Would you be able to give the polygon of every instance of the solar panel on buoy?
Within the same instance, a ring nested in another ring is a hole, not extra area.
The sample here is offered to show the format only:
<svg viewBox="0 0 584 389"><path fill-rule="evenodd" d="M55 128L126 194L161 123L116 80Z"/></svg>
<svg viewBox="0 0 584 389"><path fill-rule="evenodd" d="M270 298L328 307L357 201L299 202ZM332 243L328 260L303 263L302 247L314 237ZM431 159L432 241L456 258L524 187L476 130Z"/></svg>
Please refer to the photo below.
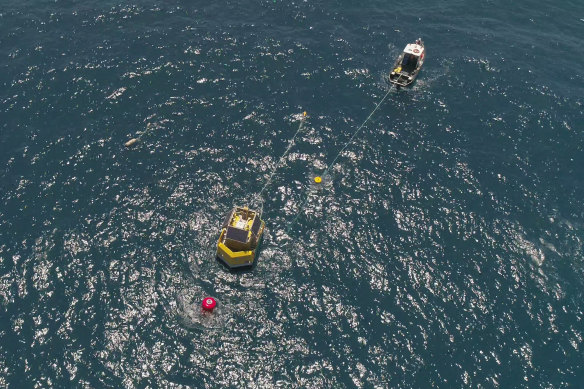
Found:
<svg viewBox="0 0 584 389"><path fill-rule="evenodd" d="M253 223L251 228L252 234L256 235L257 236L258 231L261 225L261 221L259 217L256 217Z"/></svg>
<svg viewBox="0 0 584 389"><path fill-rule="evenodd" d="M247 242L248 235L248 231L229 226L227 229L225 238L231 240L243 243Z"/></svg>
<svg viewBox="0 0 584 389"><path fill-rule="evenodd" d="M234 211L231 211L226 217L224 220L223 225L222 223L222 228L224 228L228 226L231 219Z"/></svg>

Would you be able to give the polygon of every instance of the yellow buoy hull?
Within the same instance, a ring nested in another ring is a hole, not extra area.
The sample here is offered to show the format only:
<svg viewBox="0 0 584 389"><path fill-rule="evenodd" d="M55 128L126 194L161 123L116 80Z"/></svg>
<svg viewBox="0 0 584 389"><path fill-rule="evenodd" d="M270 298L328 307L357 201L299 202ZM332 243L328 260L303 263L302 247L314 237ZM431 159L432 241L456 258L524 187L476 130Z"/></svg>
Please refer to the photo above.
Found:
<svg viewBox="0 0 584 389"><path fill-rule="evenodd" d="M241 251L233 251L224 244L218 241L217 253L216 254L217 258L223 262L227 267L232 268L250 267L253 265L255 258L255 250Z"/></svg>
<svg viewBox="0 0 584 389"><path fill-rule="evenodd" d="M228 269L248 268L252 267L256 259L256 255L264 230L265 224L260 218L257 231L251 231L253 217L242 223L239 211L252 212L246 208L236 208L231 218L222 230L219 237L217 244L216 258L225 265ZM230 226L239 226L243 234L236 237L231 237L227 232Z"/></svg>

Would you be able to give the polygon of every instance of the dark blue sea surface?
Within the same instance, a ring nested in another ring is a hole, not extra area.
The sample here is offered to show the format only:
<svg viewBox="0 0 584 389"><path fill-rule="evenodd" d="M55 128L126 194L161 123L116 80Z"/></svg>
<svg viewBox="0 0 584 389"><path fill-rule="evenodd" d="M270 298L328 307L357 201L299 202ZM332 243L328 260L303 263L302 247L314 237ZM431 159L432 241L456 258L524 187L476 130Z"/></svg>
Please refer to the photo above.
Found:
<svg viewBox="0 0 584 389"><path fill-rule="evenodd" d="M366 1L146 1L3 0L0 5L0 388L205 388L228 387L271 388L571 388L584 386L584 117L584 1ZM214 259L221 220L233 205L248 204L261 189L274 169L278 169L262 196L266 231L257 266L251 271L231 274ZM428 52L417 83L410 89L393 90L347 148L342 149L389 89L384 79L402 48L421 36ZM201 298L215 296L220 304L214 315L201 315ZM306 122L282 163L278 163L307 111ZM131 138L140 138L135 148L123 147ZM323 184L315 185L313 178L324 173Z"/></svg>

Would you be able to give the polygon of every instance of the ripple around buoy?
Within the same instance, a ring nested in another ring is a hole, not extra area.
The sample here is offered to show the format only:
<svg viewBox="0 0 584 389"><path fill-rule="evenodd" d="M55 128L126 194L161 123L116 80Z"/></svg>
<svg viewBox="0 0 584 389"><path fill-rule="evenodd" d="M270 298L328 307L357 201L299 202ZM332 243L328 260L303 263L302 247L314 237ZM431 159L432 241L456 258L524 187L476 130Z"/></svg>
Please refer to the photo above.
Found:
<svg viewBox="0 0 584 389"><path fill-rule="evenodd" d="M200 296L193 296L179 295L177 299L177 313L183 326L190 329L213 328L223 328L230 318L230 310L220 301L215 298L206 297L201 301ZM215 307L210 311L202 309L202 305L206 303L208 299L215 301Z"/></svg>

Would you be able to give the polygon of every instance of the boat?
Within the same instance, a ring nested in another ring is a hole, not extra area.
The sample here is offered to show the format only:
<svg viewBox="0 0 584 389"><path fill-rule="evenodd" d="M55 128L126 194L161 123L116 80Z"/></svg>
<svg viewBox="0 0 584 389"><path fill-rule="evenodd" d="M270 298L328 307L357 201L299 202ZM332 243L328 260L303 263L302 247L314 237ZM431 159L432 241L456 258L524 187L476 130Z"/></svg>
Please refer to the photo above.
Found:
<svg viewBox="0 0 584 389"><path fill-rule="evenodd" d="M399 87L411 85L415 80L424 62L425 52L424 42L420 39L417 39L415 43L407 44L404 50L397 59L389 76L389 82Z"/></svg>
<svg viewBox="0 0 584 389"><path fill-rule="evenodd" d="M256 252L263 234L265 224L261 217L261 213L246 207L235 206L228 214L224 220L218 241L217 246L216 258L229 269L252 268L256 259Z"/></svg>

